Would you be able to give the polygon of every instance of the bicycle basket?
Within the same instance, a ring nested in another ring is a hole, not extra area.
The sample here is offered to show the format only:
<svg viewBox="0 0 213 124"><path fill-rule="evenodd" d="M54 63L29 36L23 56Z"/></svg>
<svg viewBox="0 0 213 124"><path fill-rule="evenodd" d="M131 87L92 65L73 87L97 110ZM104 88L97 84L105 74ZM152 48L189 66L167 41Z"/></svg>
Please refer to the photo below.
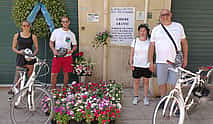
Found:
<svg viewBox="0 0 213 124"><path fill-rule="evenodd" d="M193 91L192 91L194 96L199 97L199 98L204 97L209 95L210 91L205 85L201 85L203 86L198 86L193 89Z"/></svg>

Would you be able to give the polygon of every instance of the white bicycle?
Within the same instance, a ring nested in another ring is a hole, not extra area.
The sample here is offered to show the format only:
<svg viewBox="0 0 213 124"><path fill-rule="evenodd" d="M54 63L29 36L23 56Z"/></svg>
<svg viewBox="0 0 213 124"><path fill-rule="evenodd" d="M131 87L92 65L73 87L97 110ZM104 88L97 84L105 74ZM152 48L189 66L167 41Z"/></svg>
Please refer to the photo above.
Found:
<svg viewBox="0 0 213 124"><path fill-rule="evenodd" d="M202 88L205 87L205 81L202 79L201 78L200 73L204 71L201 67L198 72L194 73L191 72L180 67L178 67L177 66L176 71L178 71L178 79L175 88L170 91L168 95L163 97L157 104L154 110L153 116L152 119L152 124L183 124L185 119L186 111L188 111L192 109L196 105L199 103L199 98L198 100L193 96L202 97L203 93L203 92ZM182 91L182 87L187 86L188 86L190 85L187 95L185 96Z"/></svg>
<svg viewBox="0 0 213 124"><path fill-rule="evenodd" d="M12 91L16 94L11 98L10 99L11 102L10 107L10 116L12 123L13 124L50 124L54 114L53 108L54 110L54 101L51 95L47 90L47 86L43 83L36 80L40 73L42 69L43 68L47 67L47 74L49 70L49 68L45 61L46 60L40 60L38 57L34 56L35 57L30 57L36 59L36 63L34 64L34 68L32 74L26 82L26 76L27 70L26 68L22 68L18 70L19 76L19 78L15 85L12 87ZM46 102L45 108L49 108L45 110L44 109L44 105L40 104L44 101L45 98L45 104Z"/></svg>

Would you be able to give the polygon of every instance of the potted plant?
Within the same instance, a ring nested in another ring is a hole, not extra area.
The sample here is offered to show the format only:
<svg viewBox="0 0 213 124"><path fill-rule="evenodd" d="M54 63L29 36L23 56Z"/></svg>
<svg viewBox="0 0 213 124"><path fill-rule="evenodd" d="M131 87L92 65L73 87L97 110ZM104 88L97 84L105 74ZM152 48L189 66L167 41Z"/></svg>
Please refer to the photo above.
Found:
<svg viewBox="0 0 213 124"><path fill-rule="evenodd" d="M73 73L79 76L80 78L80 83L81 82L84 82L85 80L85 77L86 76L91 76L92 74L93 69L94 65L94 63L90 63L92 62L87 60L83 57L84 53L82 52L78 52L80 53L76 53L75 56L77 57L75 63L73 65ZM84 80L82 80L81 79L84 79Z"/></svg>

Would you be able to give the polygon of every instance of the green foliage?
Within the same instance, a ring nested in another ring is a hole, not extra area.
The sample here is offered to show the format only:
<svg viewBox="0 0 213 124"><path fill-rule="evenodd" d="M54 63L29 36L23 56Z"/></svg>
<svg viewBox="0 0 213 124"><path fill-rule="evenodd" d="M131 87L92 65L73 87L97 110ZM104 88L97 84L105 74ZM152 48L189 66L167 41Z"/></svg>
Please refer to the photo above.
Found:
<svg viewBox="0 0 213 124"><path fill-rule="evenodd" d="M63 124L68 123L69 119L70 121L70 116L66 114L64 114L56 113L55 115L55 119L57 122L57 124Z"/></svg>
<svg viewBox="0 0 213 124"><path fill-rule="evenodd" d="M110 34L110 32L106 31L102 32L98 32L96 35L94 40L96 40L92 42L92 46L97 48L98 47L103 47L104 45L108 45L108 41L107 43L108 38L112 37Z"/></svg>
<svg viewBox="0 0 213 124"><path fill-rule="evenodd" d="M39 0L14 0L13 3L12 16L14 20L17 27L20 27L22 21L27 19L28 16L31 12L35 5ZM63 0L41 0L39 1L45 5L53 20L55 27L60 27L60 20L62 16L66 16L67 15L65 9ZM32 33L36 34L39 38L43 38L49 36L50 33L49 28L41 11L39 11L34 22L33 23L31 29Z"/></svg>

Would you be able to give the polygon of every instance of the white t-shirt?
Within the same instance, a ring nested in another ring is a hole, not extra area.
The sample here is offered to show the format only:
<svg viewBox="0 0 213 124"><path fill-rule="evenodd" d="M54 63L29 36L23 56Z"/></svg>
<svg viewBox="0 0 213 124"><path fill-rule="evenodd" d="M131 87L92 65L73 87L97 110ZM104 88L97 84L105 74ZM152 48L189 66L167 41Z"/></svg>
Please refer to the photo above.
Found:
<svg viewBox="0 0 213 124"><path fill-rule="evenodd" d="M161 25L157 25L152 31L151 36L151 42L153 42L155 43L156 57L156 63L167 63L167 60L170 60L171 62L175 62L175 60L176 52L175 47L168 35L165 31ZM186 38L183 26L179 23L173 22L170 25L166 26L164 24L164 26L168 31L174 40L176 44L178 50L181 50L181 40L185 38Z"/></svg>
<svg viewBox="0 0 213 124"><path fill-rule="evenodd" d="M55 49L64 48L70 49L71 47L71 42L73 46L74 45L76 45L77 44L75 36L75 34L69 30L67 31L65 31L61 28L57 28L59 29L55 29L52 33L50 39L50 41L55 42Z"/></svg>
<svg viewBox="0 0 213 124"><path fill-rule="evenodd" d="M150 40L149 39L145 41L142 41L138 38L136 38L136 43L134 38L133 42L132 40L131 47L134 48L134 55L133 62L133 66L138 67L147 68L149 67L148 56L148 51L150 43Z"/></svg>

